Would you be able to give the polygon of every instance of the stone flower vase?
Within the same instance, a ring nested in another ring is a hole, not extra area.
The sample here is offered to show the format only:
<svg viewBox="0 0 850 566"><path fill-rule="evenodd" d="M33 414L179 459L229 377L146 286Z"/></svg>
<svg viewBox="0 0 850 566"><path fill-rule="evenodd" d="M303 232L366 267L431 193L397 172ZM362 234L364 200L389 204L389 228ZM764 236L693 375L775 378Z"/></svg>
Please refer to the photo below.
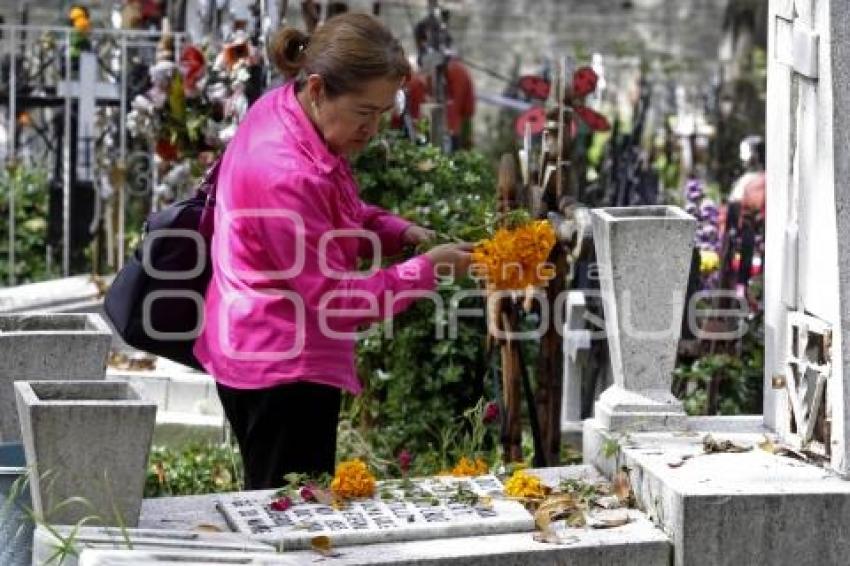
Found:
<svg viewBox="0 0 850 566"><path fill-rule="evenodd" d="M104 379L108 353L111 345L112 333L110 328L99 314L27 314L0 315L0 442L20 442L20 429L15 408L15 394L12 381L25 380Z"/></svg>
<svg viewBox="0 0 850 566"><path fill-rule="evenodd" d="M649 430L676 427L684 424L685 415L681 403L671 394L672 374L675 364L692 255L696 220L678 207L668 206L631 207L594 209L591 213L607 334L614 384L601 395L595 406L596 418L609 430Z"/></svg>
<svg viewBox="0 0 850 566"><path fill-rule="evenodd" d="M156 403L142 399L139 391L126 381L110 380L106 381L49 381L15 382L15 387L26 459L31 474L30 485L33 507L39 517L52 524L74 524L86 515L98 515L100 525L135 527L138 523L146 476L147 462L156 418ZM59 505L73 496L85 499L91 505Z"/></svg>

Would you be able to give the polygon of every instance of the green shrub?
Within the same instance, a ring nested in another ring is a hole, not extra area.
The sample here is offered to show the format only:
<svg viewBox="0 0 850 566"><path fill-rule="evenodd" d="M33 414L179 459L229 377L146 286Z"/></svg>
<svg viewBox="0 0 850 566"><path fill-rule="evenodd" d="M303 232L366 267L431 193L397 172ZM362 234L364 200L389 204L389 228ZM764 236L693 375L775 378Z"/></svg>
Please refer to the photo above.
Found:
<svg viewBox="0 0 850 566"><path fill-rule="evenodd" d="M150 454L145 489L145 497L175 496L234 491L241 490L243 485L241 459L236 448L228 444L196 444L180 450L154 446Z"/></svg>
<svg viewBox="0 0 850 566"><path fill-rule="evenodd" d="M15 272L16 284L23 284L45 280L60 276L57 264L48 267L47 250L49 190L49 183L47 171L37 168L27 168L22 166L12 169L3 169L0 173L0 287L9 283L9 196L14 185L15 249Z"/></svg>
<svg viewBox="0 0 850 566"><path fill-rule="evenodd" d="M349 421L345 430L355 430L372 450L372 462L383 462L389 473L401 449L414 454L414 469L422 473L436 472L463 454L463 439L472 431L463 415L485 395L485 324L482 318L460 319L457 338L438 339L435 332L437 311L433 301L422 299L392 321L393 338L386 336L386 324L378 325L377 332L359 342L357 350L357 366L364 385L363 394L344 403L343 421ZM495 217L495 173L485 157L476 152L460 152L446 156L432 146L417 146L405 140L392 138L374 141L354 163L363 199L399 214L418 224L435 230L444 238L449 236L470 240L481 238ZM451 297L458 290L476 288L470 279L440 286L439 292L447 308ZM462 303L462 308L483 308L483 300L471 299Z"/></svg>

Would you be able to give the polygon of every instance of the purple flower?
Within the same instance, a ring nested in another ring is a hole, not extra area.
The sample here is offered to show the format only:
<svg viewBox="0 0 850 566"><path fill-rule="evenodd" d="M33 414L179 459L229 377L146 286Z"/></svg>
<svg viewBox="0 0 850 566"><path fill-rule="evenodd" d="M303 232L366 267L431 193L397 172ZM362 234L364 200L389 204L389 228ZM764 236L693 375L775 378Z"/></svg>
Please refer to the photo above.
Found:
<svg viewBox="0 0 850 566"><path fill-rule="evenodd" d="M688 200L693 202L698 200L702 198L704 194L703 188L701 182L698 180L689 180L686 185L686 196Z"/></svg>

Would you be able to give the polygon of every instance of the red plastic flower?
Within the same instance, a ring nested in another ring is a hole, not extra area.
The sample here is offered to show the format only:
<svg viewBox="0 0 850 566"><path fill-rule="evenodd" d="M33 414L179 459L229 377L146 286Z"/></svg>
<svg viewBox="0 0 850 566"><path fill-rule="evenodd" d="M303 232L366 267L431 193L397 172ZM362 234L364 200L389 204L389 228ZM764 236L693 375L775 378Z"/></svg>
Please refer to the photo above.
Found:
<svg viewBox="0 0 850 566"><path fill-rule="evenodd" d="M284 496L273 500L270 504L272 510L281 512L287 510L292 507L293 503L290 497Z"/></svg>
<svg viewBox="0 0 850 566"><path fill-rule="evenodd" d="M578 106L574 108L574 112L594 131L606 131L610 129L610 124L605 116L585 106Z"/></svg>
<svg viewBox="0 0 850 566"><path fill-rule="evenodd" d="M399 454L398 459L400 469L403 473L407 473L409 470L413 459L413 455L407 449L403 449Z"/></svg>
<svg viewBox="0 0 850 566"><path fill-rule="evenodd" d="M546 123L546 114L545 109L539 106L534 106L520 115L515 124L516 133L520 137L524 137L526 124L530 125L530 132L533 136L543 131Z"/></svg>
<svg viewBox="0 0 850 566"><path fill-rule="evenodd" d="M541 77L532 75L521 76L519 80L519 88L529 97L544 100L548 98L551 88L550 83Z"/></svg>
<svg viewBox="0 0 850 566"><path fill-rule="evenodd" d="M500 411L498 403L491 401L485 407L484 412L482 417L482 421L486 424L490 424L495 422L499 419L500 415Z"/></svg>
<svg viewBox="0 0 850 566"><path fill-rule="evenodd" d="M572 88L574 96L583 97L595 91L596 87L597 87L598 77L597 73L590 67L585 66L576 70L573 76Z"/></svg>

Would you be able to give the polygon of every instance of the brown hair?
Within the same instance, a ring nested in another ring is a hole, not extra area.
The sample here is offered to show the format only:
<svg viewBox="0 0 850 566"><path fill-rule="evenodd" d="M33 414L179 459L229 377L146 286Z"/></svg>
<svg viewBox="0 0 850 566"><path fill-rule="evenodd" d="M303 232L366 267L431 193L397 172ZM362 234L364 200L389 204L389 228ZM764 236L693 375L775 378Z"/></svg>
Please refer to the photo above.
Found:
<svg viewBox="0 0 850 566"><path fill-rule="evenodd" d="M410 67L400 43L376 18L364 13L345 13L329 19L310 36L297 29L289 27L276 31L269 43L268 52L269 58L286 79L296 78L301 87L309 75L316 74L322 77L327 95L332 98L339 95L358 91L363 83L378 78L402 79L410 74Z"/></svg>

